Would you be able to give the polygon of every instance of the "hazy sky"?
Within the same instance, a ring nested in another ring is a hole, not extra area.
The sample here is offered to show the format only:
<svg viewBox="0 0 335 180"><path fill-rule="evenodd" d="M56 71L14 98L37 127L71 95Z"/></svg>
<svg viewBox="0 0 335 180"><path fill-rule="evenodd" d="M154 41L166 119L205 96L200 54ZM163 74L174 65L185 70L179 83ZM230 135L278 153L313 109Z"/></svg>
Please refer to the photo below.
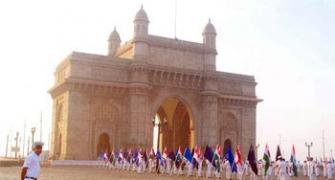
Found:
<svg viewBox="0 0 335 180"><path fill-rule="evenodd" d="M257 96L265 100L257 108L257 140L261 147L258 152L263 154L264 144L268 142L272 155L281 135L281 144L287 157L290 153L292 144L295 144L298 157L304 157L307 151L304 145L305 141L313 141L312 154L320 157L322 153L322 130L325 129L326 145L326 155L329 156L331 147L335 152L335 113L334 109L335 91L335 0L208 0L204 1L186 0L178 0L177 11L177 38L200 42L202 30L210 17L218 33L217 45L218 49L217 68L222 71L254 75L258 83ZM47 91L52 85L54 81L53 73L57 64L72 51L78 51L102 54L107 53L107 39L115 24L123 42L132 36L134 16L142 3L150 19L149 30L150 34L174 37L174 0L122 0L118 1L104 0L87 1L83 0L20 0L0 1L0 80L1 84L0 103L0 155L5 154L6 135L10 134L12 139L17 130L22 131L25 119L29 129L33 126L39 126L40 112L43 112L44 128L43 141L48 142L47 132L50 128L51 116L51 98ZM35 139L39 139L38 132Z"/></svg>

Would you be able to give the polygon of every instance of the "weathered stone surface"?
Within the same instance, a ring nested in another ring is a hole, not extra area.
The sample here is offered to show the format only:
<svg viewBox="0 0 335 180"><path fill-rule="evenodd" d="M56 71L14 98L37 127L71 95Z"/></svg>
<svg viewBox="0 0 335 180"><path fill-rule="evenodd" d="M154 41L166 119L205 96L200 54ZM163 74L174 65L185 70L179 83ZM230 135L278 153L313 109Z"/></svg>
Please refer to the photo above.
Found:
<svg viewBox="0 0 335 180"><path fill-rule="evenodd" d="M152 148L153 127L152 120L166 99L173 97L179 100L184 106L176 106L175 114L180 110L180 116L169 115L173 119L182 117L192 121L190 128L187 132L192 132L192 144L204 145L229 144L233 146L240 145L242 151L246 152L251 144L255 144L256 134L256 106L259 101L256 96L255 91L256 83L253 76L228 73L216 71L216 58L215 39L216 33L213 25L207 25L203 34L204 43L198 43L148 35L148 22L140 18L134 21L134 38L120 46L119 41L109 41L110 50L108 55L99 55L74 52L63 60L56 69L54 86L49 91L53 99L53 109L51 155L53 159L74 159L79 160L95 159L101 151L114 149L135 147ZM168 123L172 127L163 129L167 133L181 133L182 129L174 127L184 123L177 120L173 123ZM176 146L176 142L166 140L169 136L164 136L165 142ZM187 141L180 140L181 144Z"/></svg>

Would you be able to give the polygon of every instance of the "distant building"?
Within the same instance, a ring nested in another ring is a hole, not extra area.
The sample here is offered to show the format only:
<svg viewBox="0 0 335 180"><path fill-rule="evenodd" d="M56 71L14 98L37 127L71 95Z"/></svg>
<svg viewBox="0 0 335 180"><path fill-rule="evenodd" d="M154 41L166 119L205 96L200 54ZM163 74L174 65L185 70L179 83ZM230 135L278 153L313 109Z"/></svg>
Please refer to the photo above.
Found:
<svg viewBox="0 0 335 180"><path fill-rule="evenodd" d="M74 52L64 59L58 66L55 73L56 80L54 86L49 91L53 99L52 141L50 154L53 159L96 159L100 153L114 149L136 147L151 148L153 144L153 138L154 118L159 119L160 124L159 139L159 148L168 147L175 150L178 146L210 145L214 146L219 143L226 148L230 145L233 149L239 144L243 152L247 152L250 144L255 144L256 134L256 105L260 100L256 97L255 90L256 83L253 76L228 73L216 71L216 31L210 20L202 32L203 42L198 43L162 37L149 34L149 18L142 7L137 13L134 20L134 33L133 38L121 45L121 39L115 28L108 40L108 55L100 55Z"/></svg>

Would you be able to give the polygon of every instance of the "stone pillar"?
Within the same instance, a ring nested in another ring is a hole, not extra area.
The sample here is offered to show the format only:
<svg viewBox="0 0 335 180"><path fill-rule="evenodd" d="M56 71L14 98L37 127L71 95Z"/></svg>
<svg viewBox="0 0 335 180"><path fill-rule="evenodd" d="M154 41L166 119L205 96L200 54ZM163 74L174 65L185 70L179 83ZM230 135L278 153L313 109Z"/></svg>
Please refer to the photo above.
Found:
<svg viewBox="0 0 335 180"><path fill-rule="evenodd" d="M129 117L130 115L129 124L129 133L130 133L128 141L128 146L137 148L141 147L146 148L152 147L152 117L150 117L149 98L149 91L151 87L148 84L148 73L146 69L144 64L139 61L134 61L131 65L130 78L129 101Z"/></svg>
<svg viewBox="0 0 335 180"><path fill-rule="evenodd" d="M67 118L65 118L66 124L68 131L65 131L66 135L63 137L64 147L63 146L65 153L61 155L60 159L69 160L87 160L91 158L89 151L90 147L89 136L89 125L90 127L89 116L90 109L89 99L86 94L72 89L69 92L69 96L68 103L69 101Z"/></svg>
<svg viewBox="0 0 335 180"><path fill-rule="evenodd" d="M128 146L134 148L148 148L152 146L152 117L150 117L149 106L148 88L149 87L136 85L131 87L129 97L130 95L130 117L128 127L129 125L129 135Z"/></svg>
<svg viewBox="0 0 335 180"><path fill-rule="evenodd" d="M218 143L218 129L217 125L218 117L218 97L215 95L211 94L203 93L202 98L202 117L200 121L202 128L202 138L201 145L204 146L208 144L209 145L213 147Z"/></svg>
<svg viewBox="0 0 335 180"><path fill-rule="evenodd" d="M68 125L67 127L68 108L69 104L68 102L69 96L69 92L65 92L56 96L55 94L51 94L53 99L52 119L51 140L50 157L53 159L60 159L66 152L67 151L63 148L67 145L65 141L60 142L59 136L62 134L62 139L63 139L68 136L67 135ZM57 112L60 111L62 112Z"/></svg>
<svg viewBox="0 0 335 180"><path fill-rule="evenodd" d="M201 145L206 145L215 146L218 142L219 133L218 132L218 96L217 89L218 91L217 83L217 79L215 75L215 73L205 71L204 76L202 79L203 91L201 92L202 110L202 114L200 122L202 129L202 135Z"/></svg>
<svg viewBox="0 0 335 180"><path fill-rule="evenodd" d="M248 152L251 144L253 144L254 148L256 145L256 105L253 107L244 107L242 110L242 122L241 135L242 139L241 146L241 151L244 152ZM255 150L256 152L256 147Z"/></svg>
<svg viewBox="0 0 335 180"><path fill-rule="evenodd" d="M51 128L52 126L51 133L50 154L51 159L56 159L56 143L57 133L58 135L57 130L58 126L56 122L58 117L56 116L57 112L57 104L56 99L53 99L52 116L52 124Z"/></svg>

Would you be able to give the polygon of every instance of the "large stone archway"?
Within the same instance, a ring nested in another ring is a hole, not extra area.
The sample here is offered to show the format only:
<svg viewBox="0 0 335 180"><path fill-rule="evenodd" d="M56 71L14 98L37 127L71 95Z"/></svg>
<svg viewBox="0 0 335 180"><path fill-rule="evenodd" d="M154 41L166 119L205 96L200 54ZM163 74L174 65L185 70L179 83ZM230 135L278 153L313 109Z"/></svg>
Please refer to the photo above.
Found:
<svg viewBox="0 0 335 180"><path fill-rule="evenodd" d="M169 97L164 100L161 104L158 109L155 113L156 126L154 126L154 131L153 135L154 137L153 144L154 148L158 148L162 150L166 147L174 150L178 148L179 146L183 149L187 147L193 147L195 142L194 120L192 114L191 110L184 101L177 97Z"/></svg>
<svg viewBox="0 0 335 180"><path fill-rule="evenodd" d="M161 124L160 141L162 147L176 148L180 145L192 148L196 144L202 146L208 145L213 147L217 144L223 145L226 140L230 139L232 148L240 145L242 152L246 152L251 144L256 144L256 105L261 100L257 98L255 88L257 84L253 76L216 71L216 62L215 29L211 23L206 25L202 43L164 37L148 34L148 24L144 25L134 21L136 33L130 40L121 45L119 41L115 42L109 42L109 55L103 55L75 52L65 58L57 67L55 74L55 84L49 91L53 99L52 129L50 153L53 159L96 159L97 149L100 134L107 133L109 137L110 149L129 148L143 148L148 149L153 147L153 120L155 116ZM118 36L116 30L112 34L113 41Z"/></svg>

